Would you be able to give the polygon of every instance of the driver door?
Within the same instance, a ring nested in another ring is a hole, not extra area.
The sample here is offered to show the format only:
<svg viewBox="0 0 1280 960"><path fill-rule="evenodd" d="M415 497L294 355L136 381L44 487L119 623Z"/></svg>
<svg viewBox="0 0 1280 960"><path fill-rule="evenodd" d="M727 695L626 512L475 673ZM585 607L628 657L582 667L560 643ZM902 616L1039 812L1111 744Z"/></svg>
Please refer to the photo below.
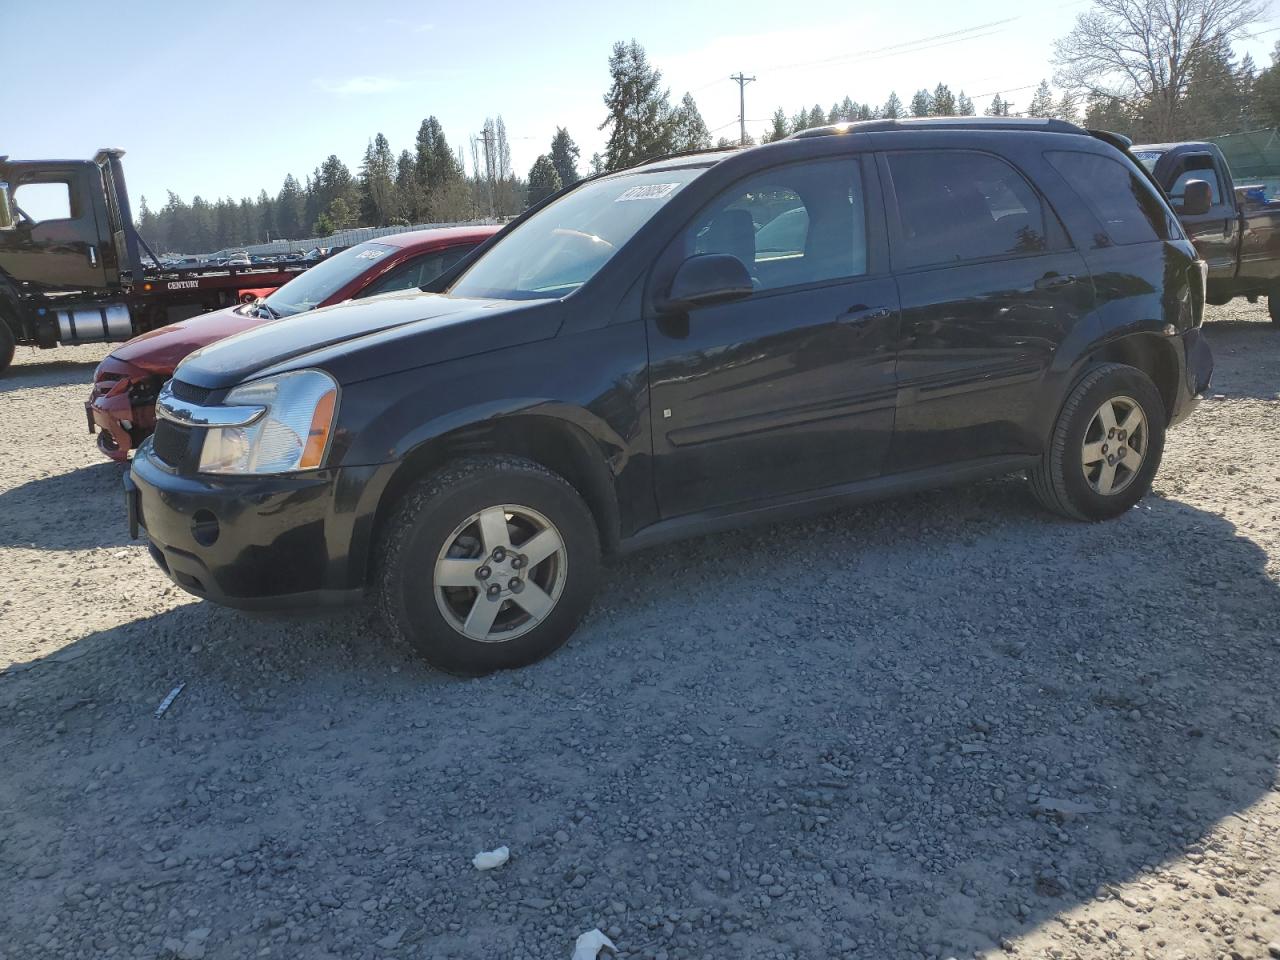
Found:
<svg viewBox="0 0 1280 960"><path fill-rule="evenodd" d="M647 317L656 492L664 518L796 494L879 475L893 430L895 395L894 346L899 320L898 293L888 269L881 201L875 166L854 156L786 165L752 177L726 191L699 214L662 259L668 264L696 254L717 253L736 255L752 276L755 292L745 300Z"/></svg>
<svg viewBox="0 0 1280 960"><path fill-rule="evenodd" d="M0 264L14 279L50 289L104 289L107 285L106 258L115 259L109 241L103 243L94 197L102 195L101 173L94 163L77 163L10 164L9 183L13 207L22 214L9 229L0 230Z"/></svg>

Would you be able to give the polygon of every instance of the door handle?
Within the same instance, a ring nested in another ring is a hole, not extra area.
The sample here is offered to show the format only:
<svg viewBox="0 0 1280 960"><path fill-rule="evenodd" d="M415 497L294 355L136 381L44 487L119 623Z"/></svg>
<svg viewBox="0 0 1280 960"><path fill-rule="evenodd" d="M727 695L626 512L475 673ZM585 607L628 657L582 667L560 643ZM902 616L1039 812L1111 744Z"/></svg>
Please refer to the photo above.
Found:
<svg viewBox="0 0 1280 960"><path fill-rule="evenodd" d="M847 325L858 325L871 321L889 318L891 311L886 307L869 308L862 305L857 305L838 317L837 322Z"/></svg>
<svg viewBox="0 0 1280 960"><path fill-rule="evenodd" d="M98 261L95 245L88 245L88 257L90 266L96 268Z"/></svg>
<svg viewBox="0 0 1280 960"><path fill-rule="evenodd" d="M1036 289L1045 290L1063 287L1074 283L1078 281L1077 275L1061 275L1054 273L1050 273L1037 280L1034 285Z"/></svg>

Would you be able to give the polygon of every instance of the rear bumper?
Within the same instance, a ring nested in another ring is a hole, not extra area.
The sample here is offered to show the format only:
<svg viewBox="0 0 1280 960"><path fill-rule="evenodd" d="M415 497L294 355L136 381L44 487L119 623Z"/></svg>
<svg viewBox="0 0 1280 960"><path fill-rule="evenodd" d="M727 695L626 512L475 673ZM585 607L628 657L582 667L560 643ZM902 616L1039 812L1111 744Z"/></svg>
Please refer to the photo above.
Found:
<svg viewBox="0 0 1280 960"><path fill-rule="evenodd" d="M374 512L367 497L378 490L381 467L357 467L280 476L242 477L177 476L149 455L150 442L144 442L135 456L124 482L130 517L144 531L152 558L173 582L194 595L241 609L295 609L352 604L361 600Z"/></svg>
<svg viewBox="0 0 1280 960"><path fill-rule="evenodd" d="M1214 363L1211 349L1200 328L1192 328L1181 335L1183 367L1183 374L1169 420L1171 426L1183 421L1198 405L1211 386Z"/></svg>

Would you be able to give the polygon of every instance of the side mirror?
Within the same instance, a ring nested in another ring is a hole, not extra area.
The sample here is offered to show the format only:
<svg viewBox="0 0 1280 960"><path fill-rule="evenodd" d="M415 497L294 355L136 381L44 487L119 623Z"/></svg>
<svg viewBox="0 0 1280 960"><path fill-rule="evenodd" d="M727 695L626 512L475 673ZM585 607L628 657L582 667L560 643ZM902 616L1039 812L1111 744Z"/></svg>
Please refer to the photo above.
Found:
<svg viewBox="0 0 1280 960"><path fill-rule="evenodd" d="M10 229L14 224L14 220L11 207L11 202L9 192L9 186L7 182L0 182L0 229Z"/></svg>
<svg viewBox="0 0 1280 960"><path fill-rule="evenodd" d="M690 257L681 264L673 278L669 292L662 305L664 309L676 311L685 310L743 299L753 293L753 284L746 267L738 258L728 254L703 254Z"/></svg>
<svg viewBox="0 0 1280 960"><path fill-rule="evenodd" d="M1203 180L1188 180L1185 185L1181 210L1181 215L1195 216L1207 213L1212 205L1212 191L1209 183Z"/></svg>

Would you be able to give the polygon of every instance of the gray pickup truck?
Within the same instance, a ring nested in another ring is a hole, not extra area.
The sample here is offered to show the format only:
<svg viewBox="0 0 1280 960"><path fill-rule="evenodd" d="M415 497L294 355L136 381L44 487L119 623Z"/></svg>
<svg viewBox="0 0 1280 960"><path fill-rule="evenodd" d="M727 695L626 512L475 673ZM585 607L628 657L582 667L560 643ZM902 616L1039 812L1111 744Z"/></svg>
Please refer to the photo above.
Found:
<svg viewBox="0 0 1280 960"><path fill-rule="evenodd" d="M1280 327L1280 201L1267 201L1260 186L1235 185L1227 161L1217 145L1207 142L1181 142L1132 146L1131 152L1153 175L1169 196L1172 206L1209 269L1206 301L1219 305L1241 295L1256 303L1259 296L1267 296L1270 319ZM1207 204L1203 187L1187 187L1197 180L1207 185Z"/></svg>

